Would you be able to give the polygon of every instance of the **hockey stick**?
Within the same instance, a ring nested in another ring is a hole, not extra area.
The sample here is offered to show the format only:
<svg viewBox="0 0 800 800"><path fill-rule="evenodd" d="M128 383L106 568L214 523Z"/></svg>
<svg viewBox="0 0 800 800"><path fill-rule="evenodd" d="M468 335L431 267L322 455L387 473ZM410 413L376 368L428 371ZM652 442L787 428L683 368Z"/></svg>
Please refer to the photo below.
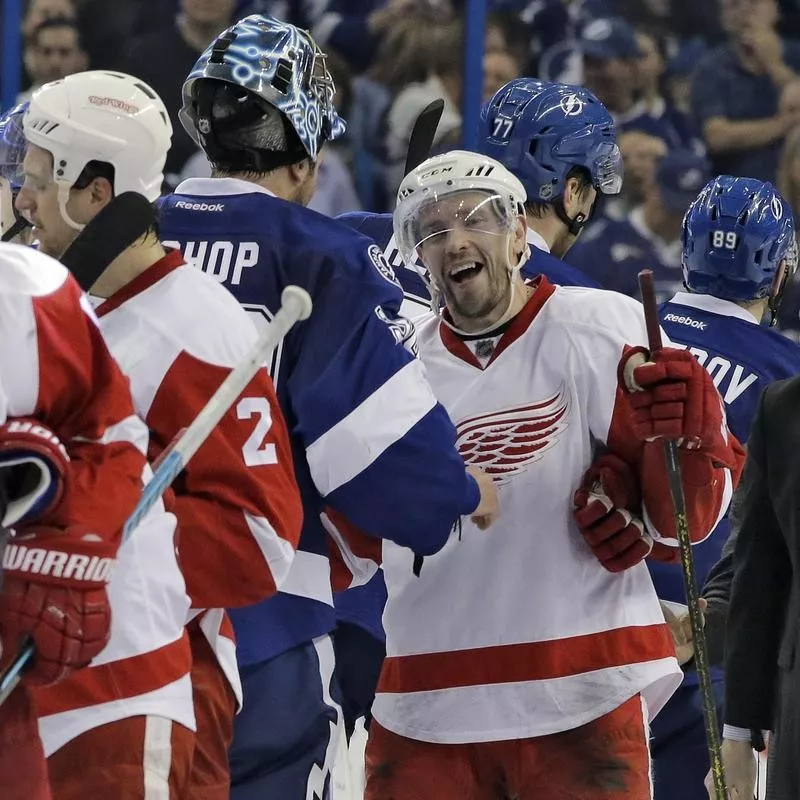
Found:
<svg viewBox="0 0 800 800"><path fill-rule="evenodd" d="M429 157L432 148L435 140L436 131L444 110L444 101L440 99L435 99L424 108L418 116L411 131L403 175L407 175Z"/></svg>
<svg viewBox="0 0 800 800"><path fill-rule="evenodd" d="M709 658L702 611L700 607L694 565L677 444L674 440L665 440L664 445L669 487L672 502L694 648L694 657L701 695L707 746L709 752L715 800L727 800L728 796L725 782L718 725L711 683ZM662 344L652 270L641 270L638 275L648 340L648 346L651 353L661 350Z"/></svg>
<svg viewBox="0 0 800 800"><path fill-rule="evenodd" d="M123 527L122 543L126 542L141 521L201 446L224 415L295 323L308 318L312 308L311 298L305 290L296 286L287 286L281 296L282 305L243 361L228 375L194 420L159 457L152 477L145 488L137 505ZM0 679L0 706L19 683L26 666L34 656L34 644L28 641Z"/></svg>

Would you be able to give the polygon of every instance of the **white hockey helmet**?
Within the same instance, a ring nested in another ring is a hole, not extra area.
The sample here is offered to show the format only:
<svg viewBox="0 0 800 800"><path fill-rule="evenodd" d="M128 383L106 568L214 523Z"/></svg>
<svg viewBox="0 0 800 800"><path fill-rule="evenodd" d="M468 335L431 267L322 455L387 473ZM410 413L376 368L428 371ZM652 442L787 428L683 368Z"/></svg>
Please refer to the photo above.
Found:
<svg viewBox="0 0 800 800"><path fill-rule="evenodd" d="M459 193L477 193L487 195L480 202L481 207L489 206L493 213L494 233L512 230L526 200L526 192L521 182L498 161L487 156L463 150L455 150L428 159L407 175L399 187L393 221L398 250L407 265L416 263L417 249L426 237L419 224L421 212L425 209L426 215L435 214L438 202L447 196ZM464 209L465 219L475 212L476 205L470 204Z"/></svg>
<svg viewBox="0 0 800 800"><path fill-rule="evenodd" d="M59 189L63 214L67 220L65 209L68 192L89 162L95 160L111 164L114 168L114 191L116 195L129 191L137 192L153 202L160 196L165 161L171 142L172 126L164 103L154 90L141 80L123 73L101 70L77 73L43 86L33 94L22 124L27 141L50 152L53 157L53 177Z"/></svg>

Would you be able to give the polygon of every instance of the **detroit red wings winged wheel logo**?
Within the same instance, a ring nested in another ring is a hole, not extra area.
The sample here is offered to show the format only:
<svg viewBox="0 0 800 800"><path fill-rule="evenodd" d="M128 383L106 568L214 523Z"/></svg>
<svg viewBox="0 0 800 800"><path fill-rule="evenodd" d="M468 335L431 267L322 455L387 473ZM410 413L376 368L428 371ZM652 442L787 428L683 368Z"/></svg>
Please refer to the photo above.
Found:
<svg viewBox="0 0 800 800"><path fill-rule="evenodd" d="M542 401L466 418L457 424L457 449L469 466L477 466L494 477L497 484L503 484L543 457L546 452L554 446L567 427L570 403L563 384L555 394Z"/></svg>

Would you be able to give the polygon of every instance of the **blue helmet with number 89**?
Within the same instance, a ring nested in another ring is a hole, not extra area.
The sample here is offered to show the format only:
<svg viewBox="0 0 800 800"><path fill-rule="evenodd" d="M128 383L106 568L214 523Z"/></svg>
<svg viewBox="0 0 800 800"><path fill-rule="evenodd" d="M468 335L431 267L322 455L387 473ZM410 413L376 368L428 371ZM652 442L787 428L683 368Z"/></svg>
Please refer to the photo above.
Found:
<svg viewBox="0 0 800 800"><path fill-rule="evenodd" d="M621 191L623 172L621 155L616 142L616 128L612 117L603 104L588 89L530 78L516 78L500 88L481 110L478 148L482 153L498 160L524 184L529 201L555 204L557 210L568 178L579 168L584 170L599 194L616 195Z"/></svg>
<svg viewBox="0 0 800 800"><path fill-rule="evenodd" d="M682 237L683 248L682 257L684 281L688 290L734 301L742 301L769 298L774 320L782 292L797 267L797 248L794 223L790 206L770 182L722 175L708 182L690 207L684 219ZM787 265L785 279L777 280L779 269L785 258Z"/></svg>

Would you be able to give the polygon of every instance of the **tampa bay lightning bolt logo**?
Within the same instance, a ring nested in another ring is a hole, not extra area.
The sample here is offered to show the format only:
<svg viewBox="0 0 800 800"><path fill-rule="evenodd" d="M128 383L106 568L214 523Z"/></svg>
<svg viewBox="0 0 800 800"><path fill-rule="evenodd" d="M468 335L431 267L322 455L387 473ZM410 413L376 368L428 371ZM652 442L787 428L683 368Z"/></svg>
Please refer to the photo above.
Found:
<svg viewBox="0 0 800 800"><path fill-rule="evenodd" d="M574 93L566 95L560 100L560 107L566 117L579 115L583 111L584 105L584 100Z"/></svg>
<svg viewBox="0 0 800 800"><path fill-rule="evenodd" d="M228 31L236 35L225 50L222 63L211 62L214 43L208 47L195 65L187 79L187 84L195 79L206 77L229 81L253 91L285 115L293 126L310 157L316 159L324 123L329 131L327 139L332 140L344 133L345 124L332 105L332 83L325 86L325 81L315 74L315 58L322 57L309 35L296 27L264 15L252 15L241 20ZM288 80L284 92L275 87ZM279 64L282 69L276 81Z"/></svg>
<svg viewBox="0 0 800 800"><path fill-rule="evenodd" d="M783 216L783 206L779 198L773 197L771 201L771 209L773 214L776 219L781 219Z"/></svg>

